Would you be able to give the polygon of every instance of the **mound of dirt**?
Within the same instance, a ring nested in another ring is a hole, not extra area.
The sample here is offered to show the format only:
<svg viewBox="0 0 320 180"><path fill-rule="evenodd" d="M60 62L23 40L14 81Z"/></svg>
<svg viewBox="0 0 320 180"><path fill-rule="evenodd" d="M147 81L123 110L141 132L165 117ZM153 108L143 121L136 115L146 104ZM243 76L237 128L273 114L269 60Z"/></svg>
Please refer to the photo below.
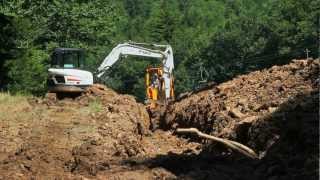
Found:
<svg viewBox="0 0 320 180"><path fill-rule="evenodd" d="M241 75L232 80L214 87L211 89L194 94L168 107L165 120L170 127L195 127L207 133L220 136L233 136L235 126L255 121L260 117L271 114L277 110L281 104L300 94L307 94L313 91L317 88L317 81L319 69L319 60L294 60L293 63L282 66L274 66L271 68L253 72L247 75Z"/></svg>
<svg viewBox="0 0 320 180"><path fill-rule="evenodd" d="M95 99L101 102L103 109L98 115L97 119L101 119L108 118L113 119L109 122L116 122L118 127L108 124L104 124L106 132L111 133L115 129L119 129L123 132L130 132L135 134L144 135L149 133L150 121L148 113L144 105L136 102L136 100L133 96L127 95L122 95L118 94L114 91L102 85L96 84L87 89L85 94L77 99L79 102L86 104L91 100ZM121 133L113 133L118 135ZM131 129L124 129L129 128Z"/></svg>
<svg viewBox="0 0 320 180"><path fill-rule="evenodd" d="M248 74L239 76L232 80L209 89L192 95L172 105L167 109L166 116L166 122L169 128L180 128L195 127L204 132L217 136L235 140L247 145L255 150L261 158L260 162L254 162L248 161L245 166L248 167L257 167L252 172L251 177L262 179L312 179L318 177L318 170L319 148L318 144L319 136L319 119L318 115L319 107L319 70L320 62L317 58L316 60L295 60L290 64L282 66L277 66ZM207 151L211 151L217 147L209 144ZM241 174L236 177L243 177ZM245 179L250 177L244 176Z"/></svg>
<svg viewBox="0 0 320 180"><path fill-rule="evenodd" d="M92 85L81 97L58 100L54 95L48 94L46 98L32 98L15 108L12 104L6 110L12 116L0 117L0 141L1 145L0 152L0 179L83 179L87 178L98 179L148 179L170 177L175 177L171 173L159 167L153 168L142 166L138 169L131 167L130 158L150 158L160 154L166 154L170 152L180 153L198 145L197 143L189 143L185 140L176 137L169 133L159 131L151 133L149 129L149 117L144 105L137 103L134 97L127 95L121 95L102 85ZM8 104L1 104L4 108ZM18 112L17 117L13 114Z"/></svg>
<svg viewBox="0 0 320 180"><path fill-rule="evenodd" d="M105 170L109 168L110 164L113 161L134 156L142 155L145 153L141 144L142 136L149 134L149 117L144 105L137 103L133 96L125 95L120 95L113 91L102 85L95 84L86 90L86 92L80 97L75 100L80 103L80 104L86 106L93 102L101 103L101 111L92 114L95 123L98 127L99 138L93 139L90 140L80 146L73 148L72 153L73 158L68 163L68 167L70 171L75 173L86 172L92 175L96 175L97 171L101 170Z"/></svg>

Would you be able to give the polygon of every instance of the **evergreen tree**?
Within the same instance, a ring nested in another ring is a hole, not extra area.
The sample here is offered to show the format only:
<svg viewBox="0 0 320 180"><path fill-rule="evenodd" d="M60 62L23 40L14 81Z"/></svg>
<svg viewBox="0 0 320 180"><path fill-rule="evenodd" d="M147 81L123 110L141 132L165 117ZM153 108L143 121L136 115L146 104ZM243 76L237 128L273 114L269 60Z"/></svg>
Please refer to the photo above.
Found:
<svg viewBox="0 0 320 180"><path fill-rule="evenodd" d="M161 0L154 8L154 10L149 21L149 32L151 40L158 43L163 42L170 43L176 26L176 20L172 11L172 4L167 0Z"/></svg>

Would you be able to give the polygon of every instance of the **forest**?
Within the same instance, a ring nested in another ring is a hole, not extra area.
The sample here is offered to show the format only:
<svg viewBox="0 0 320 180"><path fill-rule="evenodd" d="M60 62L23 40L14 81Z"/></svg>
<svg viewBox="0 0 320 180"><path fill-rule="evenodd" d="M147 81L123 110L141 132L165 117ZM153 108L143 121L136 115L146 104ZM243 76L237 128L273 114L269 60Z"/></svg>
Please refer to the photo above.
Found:
<svg viewBox="0 0 320 180"><path fill-rule="evenodd" d="M67 1L59 0L0 0L0 90L15 93L31 94L40 96L45 94L47 73L50 62L50 55L55 47L64 47L83 48L86 52L86 68L94 72L104 58L118 44L128 41L169 44L173 47L175 64L175 90L177 94L195 89L205 82L224 82L240 74L245 74L254 70L265 68L277 64L285 64L295 58L318 57L319 51L319 23L320 3L316 0L183 0L72 0ZM133 94L141 101L144 97L144 75L145 69L150 63L149 59L137 58L131 58L119 63L111 69L103 81L106 85L122 93Z"/></svg>

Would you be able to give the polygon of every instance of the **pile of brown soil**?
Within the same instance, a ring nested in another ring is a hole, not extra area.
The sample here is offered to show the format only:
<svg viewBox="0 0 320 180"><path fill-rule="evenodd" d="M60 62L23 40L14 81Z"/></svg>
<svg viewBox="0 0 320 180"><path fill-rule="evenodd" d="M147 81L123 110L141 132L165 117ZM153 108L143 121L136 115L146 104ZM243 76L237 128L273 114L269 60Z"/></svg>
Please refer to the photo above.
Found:
<svg viewBox="0 0 320 180"><path fill-rule="evenodd" d="M318 78L319 66L319 60L294 60L293 63L282 66L274 66L271 68L253 72L247 75L241 75L232 80L214 87L211 89L194 94L187 98L173 104L167 110L165 119L169 127L195 127L207 133L220 136L233 136L234 128L238 125L256 121L261 117L272 114L279 109L280 105L300 94L309 94L317 88L316 79Z"/></svg>
<svg viewBox="0 0 320 180"><path fill-rule="evenodd" d="M86 107L90 102L95 101L101 104L101 110L93 114L94 123L98 128L99 138L91 139L79 146L73 148L72 153L73 158L68 163L69 170L74 173L83 172L89 173L91 175L96 175L99 170L107 170L114 161L118 162L121 159L145 154L141 141L143 136L149 133L149 117L144 105L137 103L134 97L127 95L121 95L102 85L96 84L87 89L86 93L75 100Z"/></svg>
<svg viewBox="0 0 320 180"><path fill-rule="evenodd" d="M259 155L261 160L257 162L253 161L247 161L244 166L247 168L256 167L251 170L250 176L238 174L236 177L248 178L251 177L262 179L310 179L318 177L318 170L319 148L318 144L319 136L319 119L318 115L319 107L319 59L315 60L295 60L290 64L282 66L277 66L237 77L232 80L214 87L211 89L196 93L172 105L167 109L166 116L166 121L169 128L190 127L195 127L204 132L217 136L235 140L247 145L255 150ZM210 143L206 150L211 153L219 148ZM238 164L239 160L233 160L233 163ZM222 150L225 154L226 149Z"/></svg>
<svg viewBox="0 0 320 180"><path fill-rule="evenodd" d="M193 148L199 144L191 144L166 132L158 131L151 134L149 130L149 117L144 105L137 103L134 97L127 95L121 95L102 85L93 85L81 96L74 99L68 98L59 100L51 94L44 98L32 98L23 103L23 107L15 108L7 108L7 114L13 114L6 119L0 118L0 132L11 132L6 134L0 133L0 142L2 147L0 151L0 179L12 178L17 179L48 179L52 178L61 179L80 179L84 178L101 179L125 179L129 177L135 179L147 179L169 177L175 177L171 173L159 167L151 168L144 166L137 168L131 167L130 158L151 158L161 154L172 152L180 153L187 149ZM20 116L13 116L18 111ZM3 103L3 107L8 106Z"/></svg>

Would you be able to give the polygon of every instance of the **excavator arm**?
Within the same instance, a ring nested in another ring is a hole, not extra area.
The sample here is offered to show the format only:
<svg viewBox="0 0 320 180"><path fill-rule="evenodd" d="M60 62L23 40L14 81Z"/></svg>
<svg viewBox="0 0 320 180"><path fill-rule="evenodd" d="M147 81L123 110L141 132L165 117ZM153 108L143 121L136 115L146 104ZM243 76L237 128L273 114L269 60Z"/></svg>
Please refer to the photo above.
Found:
<svg viewBox="0 0 320 180"><path fill-rule="evenodd" d="M125 43L117 45L102 62L98 69L98 73L97 77L99 78L123 56L132 55L132 56L149 57L158 59L162 61L163 69L164 74L163 75L165 87L165 91L166 99L170 98L170 91L172 84L172 72L174 68L173 57L173 53L172 49L170 45L165 45L151 44L139 43L127 42L129 43ZM146 46L150 47L154 47L156 49L151 49L146 47ZM163 51L158 49L165 48L165 50Z"/></svg>

